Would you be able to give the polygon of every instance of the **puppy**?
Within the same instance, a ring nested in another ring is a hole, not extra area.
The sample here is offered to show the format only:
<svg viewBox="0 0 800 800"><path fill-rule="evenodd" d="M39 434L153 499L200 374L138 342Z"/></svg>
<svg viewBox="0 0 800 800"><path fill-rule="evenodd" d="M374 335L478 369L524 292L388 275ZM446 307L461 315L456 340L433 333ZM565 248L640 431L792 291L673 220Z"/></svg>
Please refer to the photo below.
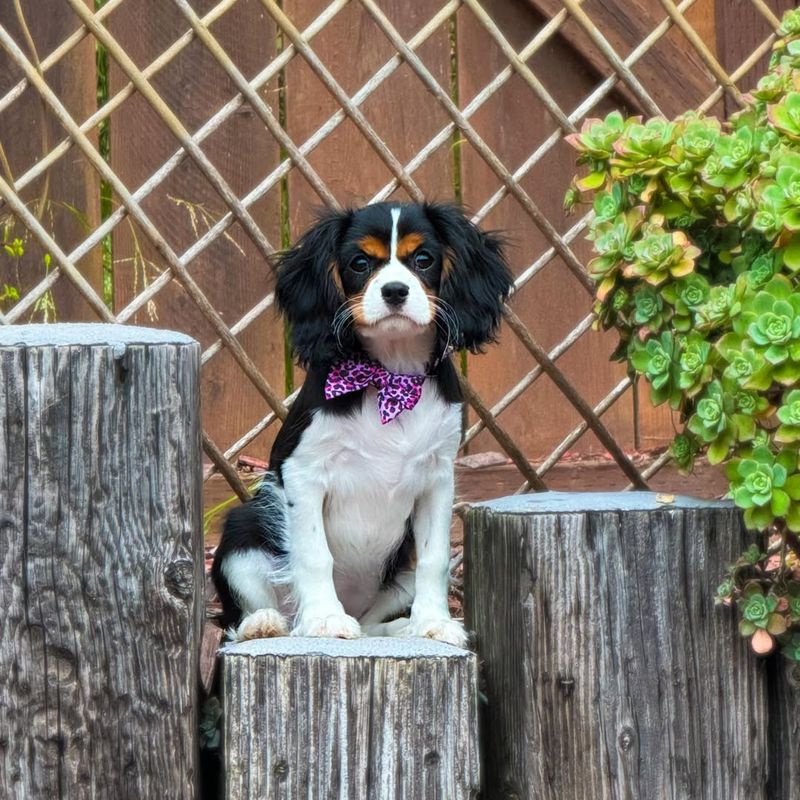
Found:
<svg viewBox="0 0 800 800"><path fill-rule="evenodd" d="M211 572L223 604L223 621L236 641L285 634L353 638L362 634L421 636L465 646L464 626L450 618L447 599L455 459L461 435L461 395L450 353L463 347L475 352L494 338L504 301L510 289L510 274L497 236L479 230L454 205L382 203L351 211L328 213L280 258L276 291L277 303L290 324L293 352L308 375L273 445L268 473L252 500L229 513Z"/></svg>

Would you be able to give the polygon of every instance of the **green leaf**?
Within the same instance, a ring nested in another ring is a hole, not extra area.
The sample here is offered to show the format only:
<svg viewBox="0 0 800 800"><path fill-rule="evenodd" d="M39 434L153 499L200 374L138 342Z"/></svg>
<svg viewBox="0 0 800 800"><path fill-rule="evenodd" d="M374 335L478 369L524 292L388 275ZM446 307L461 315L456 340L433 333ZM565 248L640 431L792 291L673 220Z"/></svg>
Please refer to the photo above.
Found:
<svg viewBox="0 0 800 800"><path fill-rule="evenodd" d="M597 189L603 185L606 176L605 172L593 172L576 182L576 186L582 191L589 191Z"/></svg>
<svg viewBox="0 0 800 800"><path fill-rule="evenodd" d="M718 464L722 462L728 454L729 448L729 442L727 436L723 436L712 443L708 448L707 455L709 463L714 464Z"/></svg>
<svg viewBox="0 0 800 800"><path fill-rule="evenodd" d="M780 489L775 489L773 492L771 502L771 509L773 514L777 517L783 517L788 512L790 505L790 498L787 493Z"/></svg>
<svg viewBox="0 0 800 800"><path fill-rule="evenodd" d="M786 621L783 615L778 613L774 613L769 616L766 629L768 633L776 636L785 633L787 629Z"/></svg>
<svg viewBox="0 0 800 800"><path fill-rule="evenodd" d="M757 628L753 623L746 620L741 620L739 623L739 631L742 637L747 637L751 636L756 632Z"/></svg>
<svg viewBox="0 0 800 800"><path fill-rule="evenodd" d="M789 477L784 485L784 489L792 500L800 500L800 474L796 474Z"/></svg>
<svg viewBox="0 0 800 800"><path fill-rule="evenodd" d="M800 236L794 235L783 253L783 260L785 265L793 272L800 270Z"/></svg>

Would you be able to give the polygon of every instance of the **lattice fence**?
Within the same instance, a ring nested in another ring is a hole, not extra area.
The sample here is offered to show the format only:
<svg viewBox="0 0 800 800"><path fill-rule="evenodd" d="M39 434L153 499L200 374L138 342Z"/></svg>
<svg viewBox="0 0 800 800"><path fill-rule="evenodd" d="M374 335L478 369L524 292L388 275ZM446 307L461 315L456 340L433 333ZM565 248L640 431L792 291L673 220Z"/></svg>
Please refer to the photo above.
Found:
<svg viewBox="0 0 800 800"><path fill-rule="evenodd" d="M283 327L272 312L272 257L307 225L314 207L394 199L457 198L472 208L475 222L504 229L514 242L515 284L500 345L480 360L462 359L463 385L470 407L464 447L500 448L514 461L527 488L542 489L552 467L572 449L606 450L620 468L623 484L640 487L667 462L664 454L641 472L627 453L634 447L665 442L671 431L668 417L635 406L628 377L606 362L612 339L590 331L590 283L584 267L586 218L569 220L560 208L575 156L561 140L586 118L620 106L630 112L671 115L692 107L721 114L737 109L769 52L785 1L745 0L484 0L335 0L329 4L296 0L108 0L94 5L81 0L14 0L0 9L0 213L7 251L0 255L0 323L11 324L47 318L134 322L186 329L203 343L205 430L203 444L212 472L220 471L241 498L248 492L233 464L248 447L265 452L272 430L284 419L300 378L287 362Z"/></svg>

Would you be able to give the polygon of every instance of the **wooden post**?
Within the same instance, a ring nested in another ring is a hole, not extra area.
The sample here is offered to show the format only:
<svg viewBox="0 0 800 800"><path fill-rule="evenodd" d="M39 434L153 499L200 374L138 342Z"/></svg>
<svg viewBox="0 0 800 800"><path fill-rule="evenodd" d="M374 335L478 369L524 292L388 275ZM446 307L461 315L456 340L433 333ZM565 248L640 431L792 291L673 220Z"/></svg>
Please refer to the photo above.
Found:
<svg viewBox="0 0 800 800"><path fill-rule="evenodd" d="M57 797L180 800L196 797L197 659L202 612L201 478L197 343L180 333L110 325L34 325L0 328L0 722L0 797L19 800Z"/></svg>
<svg viewBox="0 0 800 800"><path fill-rule="evenodd" d="M610 494L547 493L503 499L471 508L465 519L465 598L468 627L477 633L477 648L484 665L488 703L483 728L486 798L670 800L691 797L700 800L788 800L767 793L767 699L764 662L756 659L738 635L734 610L713 607L713 591L727 567L751 540L732 505L637 492Z"/></svg>
<svg viewBox="0 0 800 800"><path fill-rule="evenodd" d="M356 640L277 638L231 645L223 649L225 800L348 798L455 800L476 797L480 782L477 724L477 661L472 653L425 639L368 638Z"/></svg>

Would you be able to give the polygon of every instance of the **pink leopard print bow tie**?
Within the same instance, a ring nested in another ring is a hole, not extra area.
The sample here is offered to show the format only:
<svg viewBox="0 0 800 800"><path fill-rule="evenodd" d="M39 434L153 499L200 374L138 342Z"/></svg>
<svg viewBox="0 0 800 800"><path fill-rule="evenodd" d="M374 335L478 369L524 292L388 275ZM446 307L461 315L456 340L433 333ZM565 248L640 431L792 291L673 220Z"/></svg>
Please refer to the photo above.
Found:
<svg viewBox="0 0 800 800"><path fill-rule="evenodd" d="M364 389L371 385L378 389L378 407L382 425L394 420L403 410L412 410L421 398L423 384L426 379L426 375L409 375L392 373L376 361L355 359L347 359L333 365L328 374L323 394L328 400Z"/></svg>

